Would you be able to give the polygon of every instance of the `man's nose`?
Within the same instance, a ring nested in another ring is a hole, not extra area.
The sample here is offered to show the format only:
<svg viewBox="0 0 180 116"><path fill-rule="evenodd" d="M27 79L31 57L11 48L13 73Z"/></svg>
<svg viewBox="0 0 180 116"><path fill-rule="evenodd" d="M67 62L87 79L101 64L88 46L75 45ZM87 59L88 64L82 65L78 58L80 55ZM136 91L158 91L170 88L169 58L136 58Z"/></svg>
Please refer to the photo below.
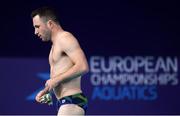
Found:
<svg viewBox="0 0 180 116"><path fill-rule="evenodd" d="M38 35L38 30L37 32L36 28L34 34L37 35Z"/></svg>

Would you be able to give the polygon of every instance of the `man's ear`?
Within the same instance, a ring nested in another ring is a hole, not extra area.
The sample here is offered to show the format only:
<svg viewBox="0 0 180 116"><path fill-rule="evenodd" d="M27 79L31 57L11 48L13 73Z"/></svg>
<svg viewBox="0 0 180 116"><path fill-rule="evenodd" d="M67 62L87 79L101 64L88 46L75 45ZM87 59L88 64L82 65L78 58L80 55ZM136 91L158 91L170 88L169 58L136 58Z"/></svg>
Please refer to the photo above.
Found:
<svg viewBox="0 0 180 116"><path fill-rule="evenodd" d="M52 19L51 21L50 19L47 23L47 27L51 29L52 29L53 23Z"/></svg>

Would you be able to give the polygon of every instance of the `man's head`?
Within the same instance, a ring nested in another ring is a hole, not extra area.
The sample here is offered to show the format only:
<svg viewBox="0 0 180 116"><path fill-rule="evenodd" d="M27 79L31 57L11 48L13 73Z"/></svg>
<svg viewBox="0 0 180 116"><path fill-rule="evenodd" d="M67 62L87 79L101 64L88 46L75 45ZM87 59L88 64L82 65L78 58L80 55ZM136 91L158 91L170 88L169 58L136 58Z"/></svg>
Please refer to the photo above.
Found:
<svg viewBox="0 0 180 116"><path fill-rule="evenodd" d="M49 7L42 7L37 9L33 11L32 10L31 16L33 21L33 25L35 29L35 35L36 35L44 41L49 41L51 37L51 29L53 24L59 24L57 16L54 10L55 9L53 9Z"/></svg>

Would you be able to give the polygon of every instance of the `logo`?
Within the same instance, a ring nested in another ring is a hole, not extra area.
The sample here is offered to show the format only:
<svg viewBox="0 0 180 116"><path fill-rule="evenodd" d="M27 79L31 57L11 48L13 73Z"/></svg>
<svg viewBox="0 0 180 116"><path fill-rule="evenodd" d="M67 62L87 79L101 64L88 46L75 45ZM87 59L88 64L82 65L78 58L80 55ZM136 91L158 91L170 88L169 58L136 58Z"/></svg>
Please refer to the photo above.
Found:
<svg viewBox="0 0 180 116"><path fill-rule="evenodd" d="M62 103L65 103L67 101L64 99L63 98Z"/></svg>

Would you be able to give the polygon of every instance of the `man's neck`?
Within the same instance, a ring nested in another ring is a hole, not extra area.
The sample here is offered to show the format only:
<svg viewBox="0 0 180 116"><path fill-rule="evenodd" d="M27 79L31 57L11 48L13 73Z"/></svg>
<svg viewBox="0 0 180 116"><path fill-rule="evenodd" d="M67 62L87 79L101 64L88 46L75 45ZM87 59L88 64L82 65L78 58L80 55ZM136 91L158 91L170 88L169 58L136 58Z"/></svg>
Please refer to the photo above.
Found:
<svg viewBox="0 0 180 116"><path fill-rule="evenodd" d="M54 42L57 38L57 35L60 33L64 32L64 31L61 27L60 25L56 25L52 30L51 40L53 44Z"/></svg>

